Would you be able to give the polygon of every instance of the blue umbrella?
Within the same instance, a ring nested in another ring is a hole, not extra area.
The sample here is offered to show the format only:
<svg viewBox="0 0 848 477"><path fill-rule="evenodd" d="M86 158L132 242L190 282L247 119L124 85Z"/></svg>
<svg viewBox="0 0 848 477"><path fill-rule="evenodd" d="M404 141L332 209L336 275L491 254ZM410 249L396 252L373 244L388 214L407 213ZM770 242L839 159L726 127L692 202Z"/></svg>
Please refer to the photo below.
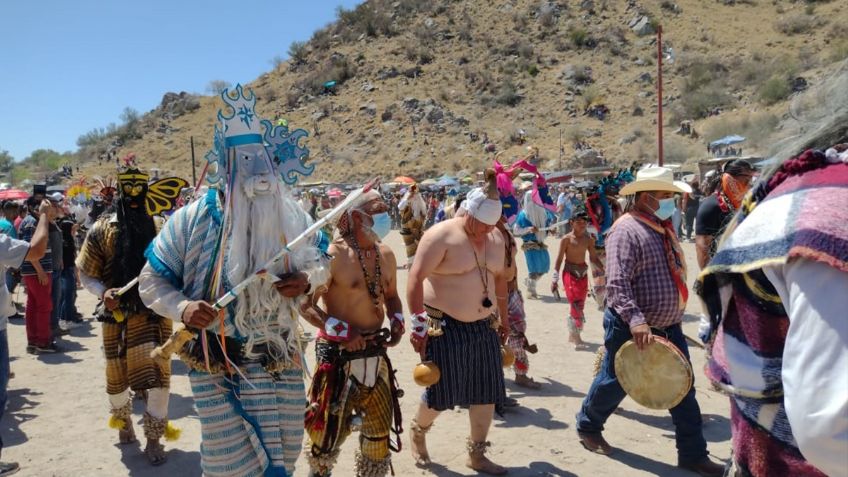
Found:
<svg viewBox="0 0 848 477"><path fill-rule="evenodd" d="M459 182L455 179L450 177L444 177L437 181L436 185L440 187L449 187L458 186Z"/></svg>
<svg viewBox="0 0 848 477"><path fill-rule="evenodd" d="M727 146L743 142L747 139L746 138L738 135L729 135L722 138L712 142L710 144L711 147L722 146Z"/></svg>

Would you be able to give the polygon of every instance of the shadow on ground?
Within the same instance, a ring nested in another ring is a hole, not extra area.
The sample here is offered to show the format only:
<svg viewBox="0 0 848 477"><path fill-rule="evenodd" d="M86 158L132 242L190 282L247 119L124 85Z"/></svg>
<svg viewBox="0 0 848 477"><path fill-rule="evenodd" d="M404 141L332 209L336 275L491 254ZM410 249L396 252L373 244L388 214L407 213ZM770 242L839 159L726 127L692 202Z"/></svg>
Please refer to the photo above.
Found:
<svg viewBox="0 0 848 477"><path fill-rule="evenodd" d="M704 437L707 442L723 442L731 439L730 423L726 417L714 414L702 414L703 428ZM619 408L615 413L621 416L655 428L664 430L670 432L664 436L674 439L674 432L675 428L670 415L650 415Z"/></svg>
<svg viewBox="0 0 848 477"><path fill-rule="evenodd" d="M28 441L28 437L20 428L22 424L37 417L36 414L27 412L36 408L39 404L38 400L30 399L41 395L43 393L31 391L28 387L21 389L13 389L8 391L8 400L7 408L0 423L0 434L3 438L3 443L4 447L10 447L24 443Z"/></svg>
<svg viewBox="0 0 848 477"><path fill-rule="evenodd" d="M168 449L168 443L164 443L167 453L167 461L163 464L155 467L150 465L144 453L145 442L143 436L139 433L139 442L125 445L115 444L122 451L121 460L127 471L127 475L131 477L160 477L164 475L178 475L184 477L201 477L200 462L200 453L196 451L187 452L180 449Z"/></svg>
<svg viewBox="0 0 848 477"><path fill-rule="evenodd" d="M529 407L519 406L506 409L505 413L502 417L498 416L494 425L500 428L514 428L535 427L548 430L559 429L566 429L570 426L564 422L554 419L550 411L544 408L540 408L534 409Z"/></svg>
<svg viewBox="0 0 848 477"><path fill-rule="evenodd" d="M552 477L576 477L576 474L562 469L549 462L537 462L531 462L527 468L530 472L525 474L512 472L510 473L514 475L526 475ZM522 468L517 470L523 470Z"/></svg>
<svg viewBox="0 0 848 477"><path fill-rule="evenodd" d="M43 354L37 355L38 360L50 365L72 363L81 362L82 360L71 355L74 353L86 351L88 348L77 342L61 339L57 341L57 346L63 351L52 354Z"/></svg>

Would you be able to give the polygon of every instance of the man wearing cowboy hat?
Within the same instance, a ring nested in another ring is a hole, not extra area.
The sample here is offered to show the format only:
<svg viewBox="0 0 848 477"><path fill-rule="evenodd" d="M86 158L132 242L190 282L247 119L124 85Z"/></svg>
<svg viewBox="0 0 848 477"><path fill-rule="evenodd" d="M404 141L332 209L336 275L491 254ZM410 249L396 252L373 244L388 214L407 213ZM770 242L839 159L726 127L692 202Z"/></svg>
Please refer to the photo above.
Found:
<svg viewBox="0 0 848 477"><path fill-rule="evenodd" d="M644 350L653 340L654 333L667 338L688 358L688 349L681 327L682 317L688 295L685 260L670 219L674 211L674 194L692 192L685 182L674 181L672 170L660 167L650 167L637 172L636 180L621 189L621 195L634 195L628 212L614 223L606 240L607 306L604 317L606 355L577 416L577 430L582 445L588 450L606 455L614 451L602 436L603 424L627 395L616 378L614 359L620 347L632 338L639 350ZM680 403L669 410L674 421L679 466L703 476L722 476L723 467L710 461L702 429L701 413L693 386Z"/></svg>

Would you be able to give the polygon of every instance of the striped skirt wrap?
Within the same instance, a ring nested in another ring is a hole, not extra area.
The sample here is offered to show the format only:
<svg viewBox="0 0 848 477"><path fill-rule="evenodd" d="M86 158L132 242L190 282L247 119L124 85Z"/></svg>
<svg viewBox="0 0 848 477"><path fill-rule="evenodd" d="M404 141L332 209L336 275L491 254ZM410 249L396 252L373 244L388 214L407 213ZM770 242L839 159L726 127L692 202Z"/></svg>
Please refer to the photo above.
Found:
<svg viewBox="0 0 848 477"><path fill-rule="evenodd" d="M439 411L461 406L492 404L502 404L505 398L505 388L499 337L488 318L469 323L462 322L430 307L425 307L431 319L441 321L442 335L430 337L427 342L425 357L439 367L441 374L440 381L426 389L423 398L430 408Z"/></svg>
<svg viewBox="0 0 848 477"><path fill-rule="evenodd" d="M172 332L172 324L171 320L145 312L128 315L122 323L102 322L104 351L106 362L107 394L120 394L128 388L137 391L162 387L168 389L170 381L170 363L160 367L150 356L151 351L169 338Z"/></svg>
<svg viewBox="0 0 848 477"><path fill-rule="evenodd" d="M202 436L201 449L201 469L206 477L239 476L285 476L293 474L296 461L302 448L303 436L303 415L306 401L302 373L300 369L290 369L271 375L258 363L247 363L240 369L253 387L235 374L231 379L222 373L210 374L194 370L190 371L189 375L196 408L200 419Z"/></svg>

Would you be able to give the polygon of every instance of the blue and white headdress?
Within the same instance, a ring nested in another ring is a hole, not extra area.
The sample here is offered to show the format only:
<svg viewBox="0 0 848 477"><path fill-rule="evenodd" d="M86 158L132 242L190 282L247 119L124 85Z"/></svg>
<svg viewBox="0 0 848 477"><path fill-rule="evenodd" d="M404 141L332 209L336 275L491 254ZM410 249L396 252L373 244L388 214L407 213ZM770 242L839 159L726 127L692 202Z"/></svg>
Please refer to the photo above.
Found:
<svg viewBox="0 0 848 477"><path fill-rule="evenodd" d="M306 130L300 129L289 132L288 126L283 124L275 126L269 121L259 117L255 110L256 100L252 90L248 90L247 95L239 83L231 94L229 87L221 93L221 97L228 107L228 114L224 114L224 110L218 110L218 118L221 124L215 127L213 148L204 156L209 164L207 179L211 185L219 185L228 172L228 149L250 145L262 145L271 163L284 182L291 185L297 182L297 173L308 177L314 170L314 166L305 164L310 151L299 143L300 138L308 136Z"/></svg>

